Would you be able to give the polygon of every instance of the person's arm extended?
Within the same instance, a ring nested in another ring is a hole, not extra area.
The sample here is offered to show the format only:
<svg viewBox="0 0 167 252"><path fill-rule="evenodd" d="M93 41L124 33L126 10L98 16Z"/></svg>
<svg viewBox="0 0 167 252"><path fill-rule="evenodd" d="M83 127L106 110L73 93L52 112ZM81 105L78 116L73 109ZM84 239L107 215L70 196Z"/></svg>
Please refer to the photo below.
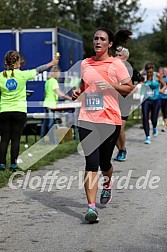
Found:
<svg viewBox="0 0 167 252"><path fill-rule="evenodd" d="M36 70L37 73L41 73L45 71L49 68L53 66L58 64L59 60L60 59L54 58L53 60L48 63L37 67Z"/></svg>
<svg viewBox="0 0 167 252"><path fill-rule="evenodd" d="M58 96L71 101L73 99L71 97L65 94L59 89L54 89L54 91Z"/></svg>

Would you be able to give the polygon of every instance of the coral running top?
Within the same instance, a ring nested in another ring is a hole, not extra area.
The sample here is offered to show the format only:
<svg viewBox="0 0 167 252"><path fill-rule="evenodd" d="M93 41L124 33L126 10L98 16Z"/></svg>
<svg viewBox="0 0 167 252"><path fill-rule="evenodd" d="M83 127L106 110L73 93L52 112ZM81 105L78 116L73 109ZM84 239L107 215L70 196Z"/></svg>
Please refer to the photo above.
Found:
<svg viewBox="0 0 167 252"><path fill-rule="evenodd" d="M122 85L130 80L130 76L126 67L123 62L119 58L109 57L102 61L95 61L95 56L92 57L84 59L81 64L81 77L84 83L84 98L82 101L82 105L80 111L79 117L78 119L83 121L87 121L95 123L102 123L116 125L121 125L122 123L120 110L118 100L118 92L113 88L109 88L102 91L96 84L97 81L104 81L110 83L117 83L118 85Z"/></svg>

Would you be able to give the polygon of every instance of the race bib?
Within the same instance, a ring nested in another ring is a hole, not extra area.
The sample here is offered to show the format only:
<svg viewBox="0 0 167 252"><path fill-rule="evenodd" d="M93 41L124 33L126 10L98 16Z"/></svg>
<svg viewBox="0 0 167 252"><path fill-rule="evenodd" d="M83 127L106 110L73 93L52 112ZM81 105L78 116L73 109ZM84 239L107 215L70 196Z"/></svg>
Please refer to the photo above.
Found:
<svg viewBox="0 0 167 252"><path fill-rule="evenodd" d="M154 96L154 90L150 89L147 91L147 96L152 97Z"/></svg>
<svg viewBox="0 0 167 252"><path fill-rule="evenodd" d="M163 93L163 94L167 94L167 88L166 88Z"/></svg>
<svg viewBox="0 0 167 252"><path fill-rule="evenodd" d="M85 93L85 110L99 110L103 109L103 97L102 93Z"/></svg>

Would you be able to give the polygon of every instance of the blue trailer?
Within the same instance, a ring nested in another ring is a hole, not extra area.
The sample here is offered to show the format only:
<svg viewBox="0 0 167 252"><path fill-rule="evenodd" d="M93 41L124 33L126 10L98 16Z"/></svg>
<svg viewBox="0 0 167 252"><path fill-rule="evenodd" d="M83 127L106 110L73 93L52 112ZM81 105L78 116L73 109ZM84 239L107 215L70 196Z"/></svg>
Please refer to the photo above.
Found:
<svg viewBox="0 0 167 252"><path fill-rule="evenodd" d="M0 71L4 70L3 61L5 53L9 50L15 50L19 51L21 55L26 59L26 63L23 69L31 69L48 62L54 57L56 52L59 52L61 56L59 63L60 68L62 73L60 84L60 88L65 92L64 85L66 79L69 79L69 72L72 77L77 77L79 71L77 67L73 68L75 64L83 59L83 42L82 37L74 33L62 28L57 27L55 28L19 29L5 30L0 30L0 41L1 45L0 56ZM28 113L38 113L43 112L42 102L44 98L44 84L47 78L47 72L43 72L45 73L39 75L33 80L27 82L27 89L33 91L33 95L27 98L30 104L31 104L28 108ZM73 69L72 73L68 70ZM34 106L32 105L34 101Z"/></svg>

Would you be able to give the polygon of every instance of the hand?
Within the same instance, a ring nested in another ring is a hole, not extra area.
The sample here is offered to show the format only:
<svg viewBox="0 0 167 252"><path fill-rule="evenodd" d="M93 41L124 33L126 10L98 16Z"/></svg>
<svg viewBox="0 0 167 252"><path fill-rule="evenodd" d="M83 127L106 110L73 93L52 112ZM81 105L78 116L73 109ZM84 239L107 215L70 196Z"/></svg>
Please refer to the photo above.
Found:
<svg viewBox="0 0 167 252"><path fill-rule="evenodd" d="M160 89L159 92L161 94L163 94L166 88L167 87L164 87Z"/></svg>
<svg viewBox="0 0 167 252"><path fill-rule="evenodd" d="M52 58L52 61L51 61L45 65L47 66L45 67L49 68L53 66L58 65L59 59L54 58L53 60Z"/></svg>
<svg viewBox="0 0 167 252"><path fill-rule="evenodd" d="M53 65L51 66L58 65L59 61L59 58L54 58L50 63Z"/></svg>
<svg viewBox="0 0 167 252"><path fill-rule="evenodd" d="M77 99L81 94L81 89L79 88L77 89L72 91L72 99L73 101Z"/></svg>
<svg viewBox="0 0 167 252"><path fill-rule="evenodd" d="M96 81L95 83L97 87L101 89L102 90L111 89L112 87L112 85L107 82L103 81Z"/></svg>

